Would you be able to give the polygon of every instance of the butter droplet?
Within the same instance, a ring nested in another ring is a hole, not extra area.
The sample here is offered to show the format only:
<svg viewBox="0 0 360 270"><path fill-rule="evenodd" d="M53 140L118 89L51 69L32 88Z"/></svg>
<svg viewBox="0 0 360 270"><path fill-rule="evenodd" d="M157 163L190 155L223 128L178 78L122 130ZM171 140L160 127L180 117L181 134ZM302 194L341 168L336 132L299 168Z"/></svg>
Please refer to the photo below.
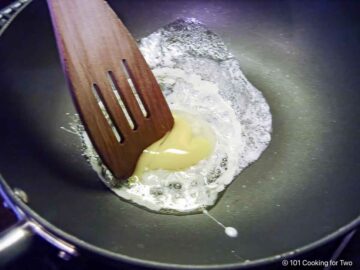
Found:
<svg viewBox="0 0 360 270"><path fill-rule="evenodd" d="M225 227L225 232L227 236L234 238L238 236L238 231L233 227Z"/></svg>

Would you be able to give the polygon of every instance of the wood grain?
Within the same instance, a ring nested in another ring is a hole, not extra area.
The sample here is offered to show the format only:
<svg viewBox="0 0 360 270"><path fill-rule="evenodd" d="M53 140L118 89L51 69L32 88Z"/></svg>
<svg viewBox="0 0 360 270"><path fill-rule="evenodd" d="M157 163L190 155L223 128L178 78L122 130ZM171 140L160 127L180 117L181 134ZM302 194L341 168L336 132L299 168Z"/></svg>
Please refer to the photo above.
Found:
<svg viewBox="0 0 360 270"><path fill-rule="evenodd" d="M123 24L104 0L48 0L48 2L64 72L77 110L94 146L105 164L117 179L125 179L133 173L139 156L145 148L160 138L172 128L174 122L169 108L157 82L131 35ZM122 137L122 142L118 141L100 108L93 90L94 85L107 110L111 120ZM148 113L148 117L144 116L132 91L122 65L124 60L129 74L142 101ZM112 89L110 84L114 85L135 124L135 129L131 129Z"/></svg>

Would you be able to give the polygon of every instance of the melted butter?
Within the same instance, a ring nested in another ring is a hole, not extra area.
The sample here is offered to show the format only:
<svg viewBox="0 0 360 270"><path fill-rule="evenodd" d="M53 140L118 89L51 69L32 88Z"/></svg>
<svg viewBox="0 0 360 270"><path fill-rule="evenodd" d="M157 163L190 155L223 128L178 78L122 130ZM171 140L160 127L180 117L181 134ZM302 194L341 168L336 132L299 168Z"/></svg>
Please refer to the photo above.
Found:
<svg viewBox="0 0 360 270"><path fill-rule="evenodd" d="M134 173L130 179L132 181L141 179L141 177L145 172L153 170L161 169L173 171L177 171L186 169L194 165L200 161L207 158L212 152L214 147L214 143L212 139L204 134L196 134L193 129L187 118L177 114L174 114L174 125L171 131L170 131L163 137L145 149L139 159Z"/></svg>

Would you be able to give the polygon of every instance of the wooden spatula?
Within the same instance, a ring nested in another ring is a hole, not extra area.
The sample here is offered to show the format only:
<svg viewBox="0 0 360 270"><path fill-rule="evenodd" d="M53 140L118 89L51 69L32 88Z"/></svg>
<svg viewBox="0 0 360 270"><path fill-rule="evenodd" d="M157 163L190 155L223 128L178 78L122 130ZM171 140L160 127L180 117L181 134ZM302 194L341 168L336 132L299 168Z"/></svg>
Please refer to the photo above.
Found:
<svg viewBox="0 0 360 270"><path fill-rule="evenodd" d="M133 173L138 159L143 150L148 146L159 139L172 128L174 121L169 108L156 80L138 48L136 43L124 25L106 2L102 0L47 0L51 15L61 60L71 93L80 117L91 140L103 162L117 179L125 179ZM99 108L102 104L104 109Z"/></svg>

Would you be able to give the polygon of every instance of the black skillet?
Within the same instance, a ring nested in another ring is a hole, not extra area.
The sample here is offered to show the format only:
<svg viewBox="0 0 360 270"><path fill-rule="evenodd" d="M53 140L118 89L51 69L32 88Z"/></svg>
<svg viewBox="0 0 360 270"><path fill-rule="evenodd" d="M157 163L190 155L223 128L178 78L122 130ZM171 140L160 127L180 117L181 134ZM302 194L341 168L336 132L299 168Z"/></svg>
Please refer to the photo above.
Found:
<svg viewBox="0 0 360 270"><path fill-rule="evenodd" d="M218 203L210 212L225 224L238 228L239 236L233 239L225 236L224 231L203 214L183 216L154 214L121 200L108 191L82 157L78 138L59 129L70 121L65 114L75 112L62 74L45 0L36 0L26 8L3 34L0 39L0 171L6 181L2 180L2 192L17 213L23 227L17 231L35 231L60 248L71 254L90 254L113 263L124 261L137 264L160 267L238 268L269 263L296 252L304 252L339 236L359 224L360 165L360 21L358 1L189 1L163 1L159 0L109 1L135 37L145 36L179 17L194 17L202 21L222 37L233 53L237 56L248 79L263 92L270 105L273 116L273 137L270 146L258 161L243 172L229 187ZM15 196L10 188L21 188L28 195L28 206Z"/></svg>

